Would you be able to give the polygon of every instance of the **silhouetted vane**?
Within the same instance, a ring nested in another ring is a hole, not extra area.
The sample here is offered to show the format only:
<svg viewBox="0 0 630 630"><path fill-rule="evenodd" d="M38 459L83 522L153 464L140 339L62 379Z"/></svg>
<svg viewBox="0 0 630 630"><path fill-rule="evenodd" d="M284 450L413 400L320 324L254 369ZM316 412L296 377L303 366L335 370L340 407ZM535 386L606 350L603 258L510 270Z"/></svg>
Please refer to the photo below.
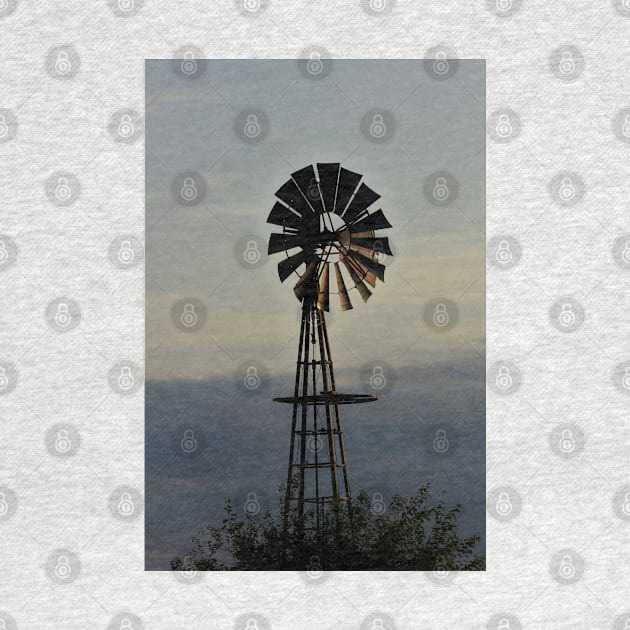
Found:
<svg viewBox="0 0 630 630"><path fill-rule="evenodd" d="M268 253L284 256L278 263L278 274L282 283L295 274L294 294L302 306L301 324L294 396L274 398L275 401L292 404L293 408L285 513L292 502L297 503L300 513L307 509L314 509L318 528L329 509L334 509L337 520L342 502L350 504L351 498L340 413L340 405L370 402L378 398L373 395L348 394L337 392L325 316L330 307L331 283L335 286L342 312L352 309L351 292L355 289L364 303L373 295L366 283L375 288L377 279L384 281L385 266L382 258L392 255L388 238L377 235L376 231L391 227L380 208L370 214L370 207L381 197L361 181L361 175L340 167L340 163L320 163L295 171L276 193L277 200L266 221L283 229L270 234ZM325 471L329 471L331 491L324 489Z"/></svg>

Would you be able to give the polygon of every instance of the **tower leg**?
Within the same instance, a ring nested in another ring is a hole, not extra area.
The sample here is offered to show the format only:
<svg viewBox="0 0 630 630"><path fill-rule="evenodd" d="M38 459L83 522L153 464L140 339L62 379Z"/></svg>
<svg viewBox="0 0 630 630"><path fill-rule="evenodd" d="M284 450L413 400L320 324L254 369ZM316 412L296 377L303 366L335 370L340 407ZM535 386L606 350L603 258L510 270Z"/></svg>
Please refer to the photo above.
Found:
<svg viewBox="0 0 630 630"><path fill-rule="evenodd" d="M284 530L286 535L289 525L289 515L297 508L298 528L302 528L305 517L314 521L309 527L320 533L330 510L333 506L335 529L339 531L342 502L350 502L350 492L339 405L324 399L327 395L336 393L333 367L324 312L318 309L314 300L305 298L303 302L302 317L295 383L290 451L285 502ZM326 470L330 477L329 483L325 479Z"/></svg>

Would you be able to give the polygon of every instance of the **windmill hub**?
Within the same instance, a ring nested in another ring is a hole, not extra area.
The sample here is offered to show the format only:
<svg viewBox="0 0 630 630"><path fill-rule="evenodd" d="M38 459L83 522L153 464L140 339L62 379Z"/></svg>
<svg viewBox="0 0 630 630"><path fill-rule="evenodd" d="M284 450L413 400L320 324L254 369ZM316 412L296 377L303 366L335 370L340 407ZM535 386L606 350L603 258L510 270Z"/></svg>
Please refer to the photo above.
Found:
<svg viewBox="0 0 630 630"><path fill-rule="evenodd" d="M293 501L302 516L307 508L313 510L317 530L332 508L339 522L340 503L351 501L340 409L341 405L375 401L377 396L337 393L324 311L329 311L330 267L332 263L341 311L353 309L349 292L355 289L365 303L373 295L366 283L374 289L377 279L384 281L383 256L392 254L387 237L376 236L376 231L392 227L380 209L370 212L369 207L381 197L362 182L362 176L341 167L339 163L317 163L295 172L275 193L278 199L266 220L283 231L270 234L268 254L285 254L278 264L278 273L282 283L293 274L298 278L292 290L303 306L294 395L273 400L293 405L293 410L285 514ZM322 446L316 449L307 447L315 437ZM325 490L325 471L329 472L330 490Z"/></svg>

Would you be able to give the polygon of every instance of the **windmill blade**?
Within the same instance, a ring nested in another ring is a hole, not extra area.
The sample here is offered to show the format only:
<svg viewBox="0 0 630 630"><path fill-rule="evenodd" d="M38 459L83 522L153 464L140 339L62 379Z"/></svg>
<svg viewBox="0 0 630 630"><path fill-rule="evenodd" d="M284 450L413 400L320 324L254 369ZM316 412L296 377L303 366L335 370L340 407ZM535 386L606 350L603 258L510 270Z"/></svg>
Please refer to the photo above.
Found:
<svg viewBox="0 0 630 630"><path fill-rule="evenodd" d="M345 285L338 262L334 262L335 269L335 273L337 282L340 301L341 309L343 311L350 310L353 308L347 291Z"/></svg>
<svg viewBox="0 0 630 630"><path fill-rule="evenodd" d="M317 270L318 262L316 261L310 261L307 265L304 273L294 287L294 292L297 298L301 301L309 292L313 291L313 288L310 283Z"/></svg>
<svg viewBox="0 0 630 630"><path fill-rule="evenodd" d="M339 176L337 190L334 213L341 215L345 209L352 195L355 191L362 177L361 175L345 169L341 167L339 172Z"/></svg>
<svg viewBox="0 0 630 630"><path fill-rule="evenodd" d="M290 257L284 259L278 263L278 272L281 282L283 282L302 264L306 262L307 254L303 251L301 251Z"/></svg>
<svg viewBox="0 0 630 630"><path fill-rule="evenodd" d="M325 211L330 212L334 212L337 185L339 174L340 163L317 163L317 169L319 180L319 185L324 205Z"/></svg>
<svg viewBox="0 0 630 630"><path fill-rule="evenodd" d="M329 311L329 267L330 263L326 262L323 267L323 268L319 283L319 288L317 306L319 310Z"/></svg>
<svg viewBox="0 0 630 630"><path fill-rule="evenodd" d="M380 209L351 225L351 230L354 232L360 232L370 230L375 230L384 229L392 227L390 223L388 222L381 209Z"/></svg>
<svg viewBox="0 0 630 630"><path fill-rule="evenodd" d="M317 214L322 214L324 211L318 184L313 166L310 165L291 174L291 176L306 199L307 202Z"/></svg>
<svg viewBox="0 0 630 630"><path fill-rule="evenodd" d="M374 238L375 236L375 232L373 231L355 232L353 231L351 235L354 239L354 237L359 238Z"/></svg>
<svg viewBox="0 0 630 630"><path fill-rule="evenodd" d="M384 282L385 266L371 259L356 251L350 251L348 254L351 258L359 262L366 268L370 271L379 279Z"/></svg>
<svg viewBox="0 0 630 630"><path fill-rule="evenodd" d="M344 256L340 256L340 260L345 263L343 264L349 265L354 268L357 273L359 274L360 278L366 282L375 289L377 277L368 269L357 260L349 256L353 252L348 252L348 254Z"/></svg>
<svg viewBox="0 0 630 630"><path fill-rule="evenodd" d="M352 234L351 237L351 248L353 245L372 252L381 252L391 256L393 255L390 248L388 239L387 237L371 238L359 238Z"/></svg>
<svg viewBox="0 0 630 630"><path fill-rule="evenodd" d="M362 279L346 258L345 257L342 261L347 270L351 277L364 302L366 302L372 294L365 284Z"/></svg>
<svg viewBox="0 0 630 630"><path fill-rule="evenodd" d="M269 255L297 247L302 246L303 242L303 238L298 235L287 234L283 233L272 233L269 240L268 251Z"/></svg>
<svg viewBox="0 0 630 630"><path fill-rule="evenodd" d="M277 190L275 194L277 197L291 208L303 216L308 213L312 214L312 209L307 204L305 199L297 185L296 182L290 179Z"/></svg>
<svg viewBox="0 0 630 630"><path fill-rule="evenodd" d="M273 207L267 219L268 223L280 226L287 226L297 228L302 218L284 205L279 202L276 202Z"/></svg>
<svg viewBox="0 0 630 630"><path fill-rule="evenodd" d="M380 198L380 195L375 192L363 183L362 183L353 198L343 215L344 220L348 223L351 223L367 209L371 205Z"/></svg>

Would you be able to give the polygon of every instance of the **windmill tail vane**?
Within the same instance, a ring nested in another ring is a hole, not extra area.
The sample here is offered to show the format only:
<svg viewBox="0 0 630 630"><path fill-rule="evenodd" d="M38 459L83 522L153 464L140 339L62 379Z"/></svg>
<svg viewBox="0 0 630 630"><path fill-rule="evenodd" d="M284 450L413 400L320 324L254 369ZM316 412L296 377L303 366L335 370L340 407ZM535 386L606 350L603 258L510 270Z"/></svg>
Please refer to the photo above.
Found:
<svg viewBox="0 0 630 630"><path fill-rule="evenodd" d="M363 176L343 168L339 163L320 163L297 170L275 193L277 199L266 222L282 228L282 232L273 232L269 237L268 254L285 254L278 264L278 276L283 283L292 275L297 276L293 290L302 307L294 392L292 397L273 398L276 402L292 404L292 423L285 503L285 524L290 507L296 506L301 518L308 510L314 515L313 528L319 531L332 509L338 526L341 506L352 504L340 409L342 405L376 401L376 395L341 393L337 391L325 314L330 308L331 287L337 291L341 311L353 309L350 293L355 289L364 303L370 298L378 280L384 281L384 258L392 255L388 238L377 235L376 231L392 227L380 208L370 213L369 208L381 197L361 181Z"/></svg>

